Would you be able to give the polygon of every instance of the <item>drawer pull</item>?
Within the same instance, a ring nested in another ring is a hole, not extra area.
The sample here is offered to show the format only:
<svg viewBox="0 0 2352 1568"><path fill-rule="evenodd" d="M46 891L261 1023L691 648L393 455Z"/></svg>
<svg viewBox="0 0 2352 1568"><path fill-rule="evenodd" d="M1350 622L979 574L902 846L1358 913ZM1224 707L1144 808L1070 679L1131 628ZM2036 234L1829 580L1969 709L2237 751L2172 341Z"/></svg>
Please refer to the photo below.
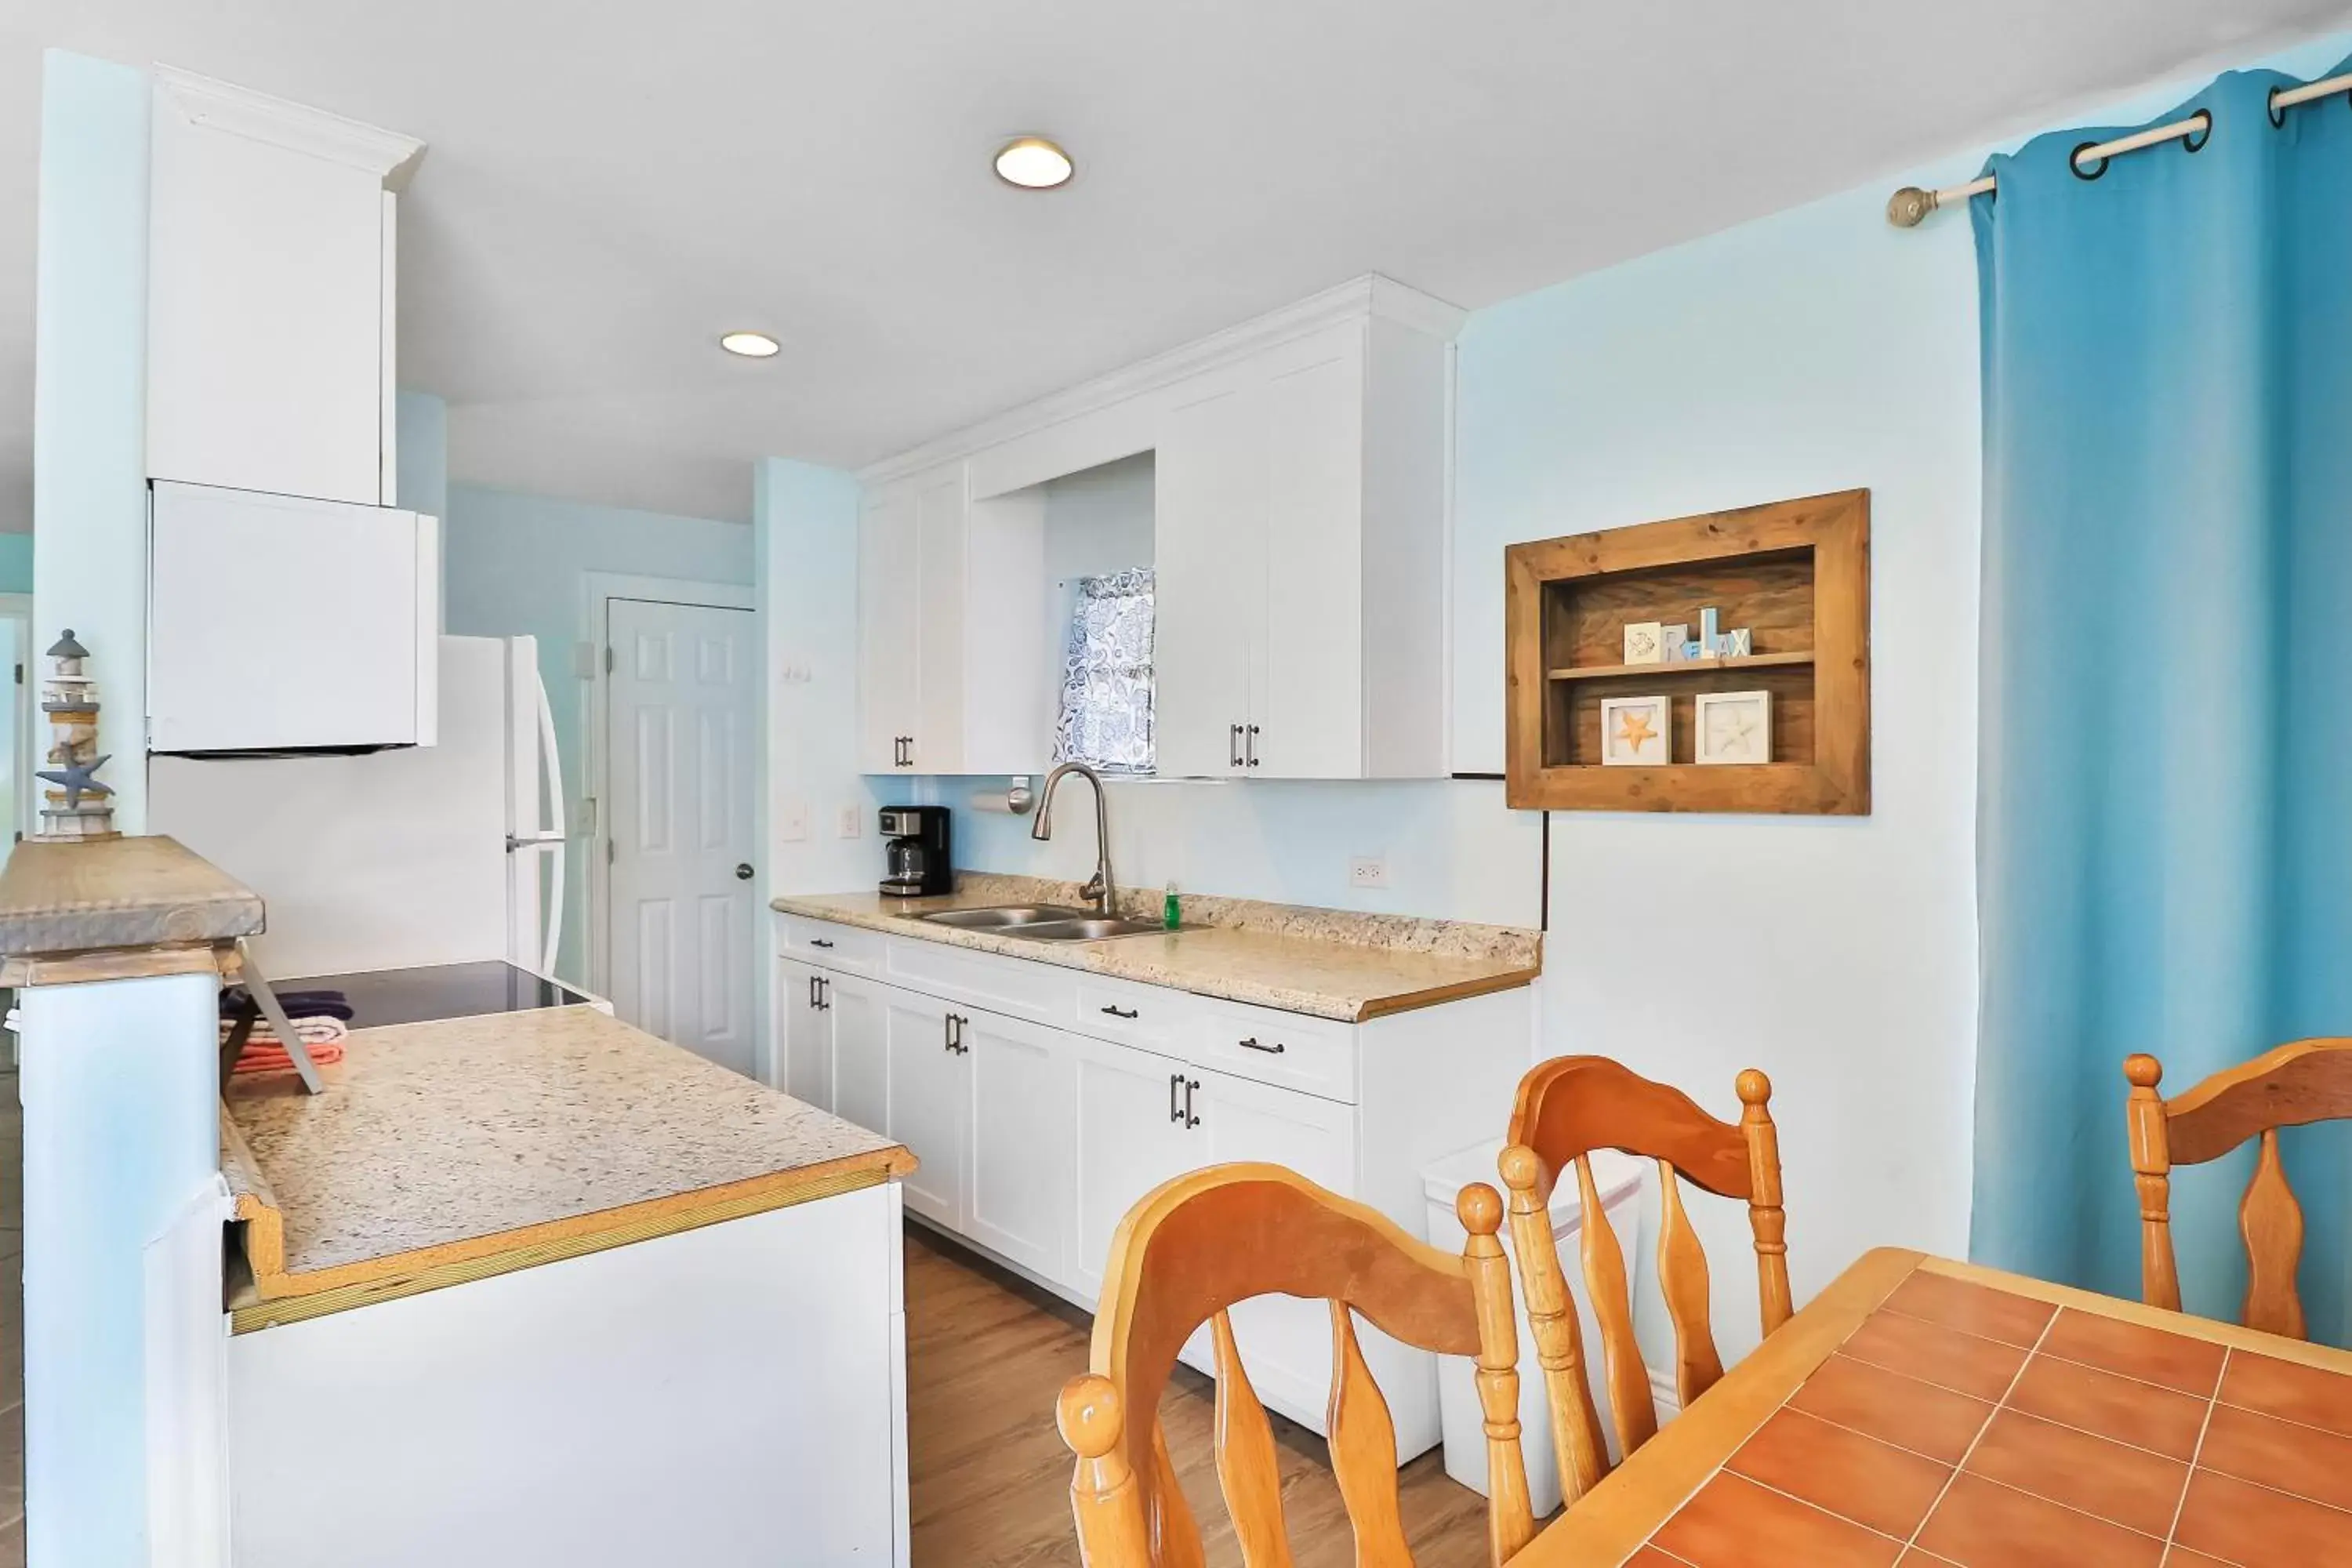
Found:
<svg viewBox="0 0 2352 1568"><path fill-rule="evenodd" d="M1178 1104L1178 1095L1184 1082L1183 1074L1178 1073L1170 1075L1171 1102L1171 1122L1183 1123L1186 1115Z"/></svg>
<svg viewBox="0 0 2352 1568"><path fill-rule="evenodd" d="M1123 1009L1112 1005L1107 1005L1098 1009L1103 1014L1125 1020L1133 1020L1139 1017L1139 1010Z"/></svg>
<svg viewBox="0 0 2352 1568"><path fill-rule="evenodd" d="M830 950L835 947L835 942L829 940L811 938L808 945L814 948Z"/></svg>
<svg viewBox="0 0 2352 1568"><path fill-rule="evenodd" d="M1286 1047L1279 1041L1270 1045L1261 1044L1257 1038L1252 1037L1240 1039L1237 1043L1243 1047L1268 1054L1283 1054Z"/></svg>

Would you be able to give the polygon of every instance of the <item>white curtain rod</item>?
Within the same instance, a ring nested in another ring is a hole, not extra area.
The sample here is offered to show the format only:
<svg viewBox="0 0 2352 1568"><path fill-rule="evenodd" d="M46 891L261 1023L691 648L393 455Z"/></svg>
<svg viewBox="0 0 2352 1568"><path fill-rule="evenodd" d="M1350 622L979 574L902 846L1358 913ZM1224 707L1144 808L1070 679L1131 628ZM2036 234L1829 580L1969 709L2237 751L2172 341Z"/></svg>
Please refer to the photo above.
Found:
<svg viewBox="0 0 2352 1568"><path fill-rule="evenodd" d="M2211 116L2201 110L2185 119L2105 142L2084 145L2073 155L2077 173L2088 173L2112 157L2210 132ZM1996 191L1997 180L1989 175L1958 185L1932 191L1907 185L1890 197L1886 211L1889 223L1901 227L1915 227L1936 210ZM2352 89L2352 72L2288 89L2273 89L2267 106L2274 121L2286 109Z"/></svg>

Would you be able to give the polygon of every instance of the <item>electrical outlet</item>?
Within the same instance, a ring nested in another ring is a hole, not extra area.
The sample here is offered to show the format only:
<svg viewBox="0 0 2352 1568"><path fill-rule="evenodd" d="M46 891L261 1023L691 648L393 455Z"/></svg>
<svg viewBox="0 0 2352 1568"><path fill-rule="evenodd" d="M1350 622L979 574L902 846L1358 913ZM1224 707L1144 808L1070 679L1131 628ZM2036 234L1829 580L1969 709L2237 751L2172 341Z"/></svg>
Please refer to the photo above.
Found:
<svg viewBox="0 0 2352 1568"><path fill-rule="evenodd" d="M809 838L810 816L808 804L803 801L792 801L782 804L778 814L778 837L784 842L802 842Z"/></svg>
<svg viewBox="0 0 2352 1568"><path fill-rule="evenodd" d="M1349 886L1359 889L1385 889L1389 886L1388 870L1383 856L1360 856L1351 858L1349 868Z"/></svg>
<svg viewBox="0 0 2352 1568"><path fill-rule="evenodd" d="M845 839L856 838L861 836L864 813L861 807L847 805L839 809L836 824L836 836Z"/></svg>

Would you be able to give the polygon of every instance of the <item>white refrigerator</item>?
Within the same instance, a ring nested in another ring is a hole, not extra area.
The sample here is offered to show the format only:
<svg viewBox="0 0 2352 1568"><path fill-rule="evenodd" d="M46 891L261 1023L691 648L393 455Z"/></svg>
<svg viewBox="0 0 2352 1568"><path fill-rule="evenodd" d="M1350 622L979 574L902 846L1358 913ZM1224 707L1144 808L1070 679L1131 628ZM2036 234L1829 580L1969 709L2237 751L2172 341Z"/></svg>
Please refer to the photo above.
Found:
<svg viewBox="0 0 2352 1568"><path fill-rule="evenodd" d="M551 978L561 937L564 795L551 711L538 669L535 638L440 637L436 743L363 753L208 758L156 754L149 758L149 830L173 837L262 895L268 930L252 942L258 967L272 979L499 960Z"/></svg>

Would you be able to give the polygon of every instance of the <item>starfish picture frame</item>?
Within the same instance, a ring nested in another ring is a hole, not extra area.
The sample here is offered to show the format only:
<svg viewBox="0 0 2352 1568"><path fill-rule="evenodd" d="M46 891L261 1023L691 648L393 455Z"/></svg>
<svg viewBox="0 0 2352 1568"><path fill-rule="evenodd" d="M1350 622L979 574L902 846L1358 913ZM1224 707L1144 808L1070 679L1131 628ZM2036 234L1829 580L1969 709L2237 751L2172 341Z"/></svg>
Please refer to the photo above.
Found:
<svg viewBox="0 0 2352 1568"><path fill-rule="evenodd" d="M1695 698L1693 753L1696 762L1704 764L1763 764L1771 762L1771 694L1768 689L1739 692L1700 693Z"/></svg>
<svg viewBox="0 0 2352 1568"><path fill-rule="evenodd" d="M1601 760L1604 765L1662 766L1670 761L1671 705L1668 697L1662 695L1604 699L1601 704Z"/></svg>

